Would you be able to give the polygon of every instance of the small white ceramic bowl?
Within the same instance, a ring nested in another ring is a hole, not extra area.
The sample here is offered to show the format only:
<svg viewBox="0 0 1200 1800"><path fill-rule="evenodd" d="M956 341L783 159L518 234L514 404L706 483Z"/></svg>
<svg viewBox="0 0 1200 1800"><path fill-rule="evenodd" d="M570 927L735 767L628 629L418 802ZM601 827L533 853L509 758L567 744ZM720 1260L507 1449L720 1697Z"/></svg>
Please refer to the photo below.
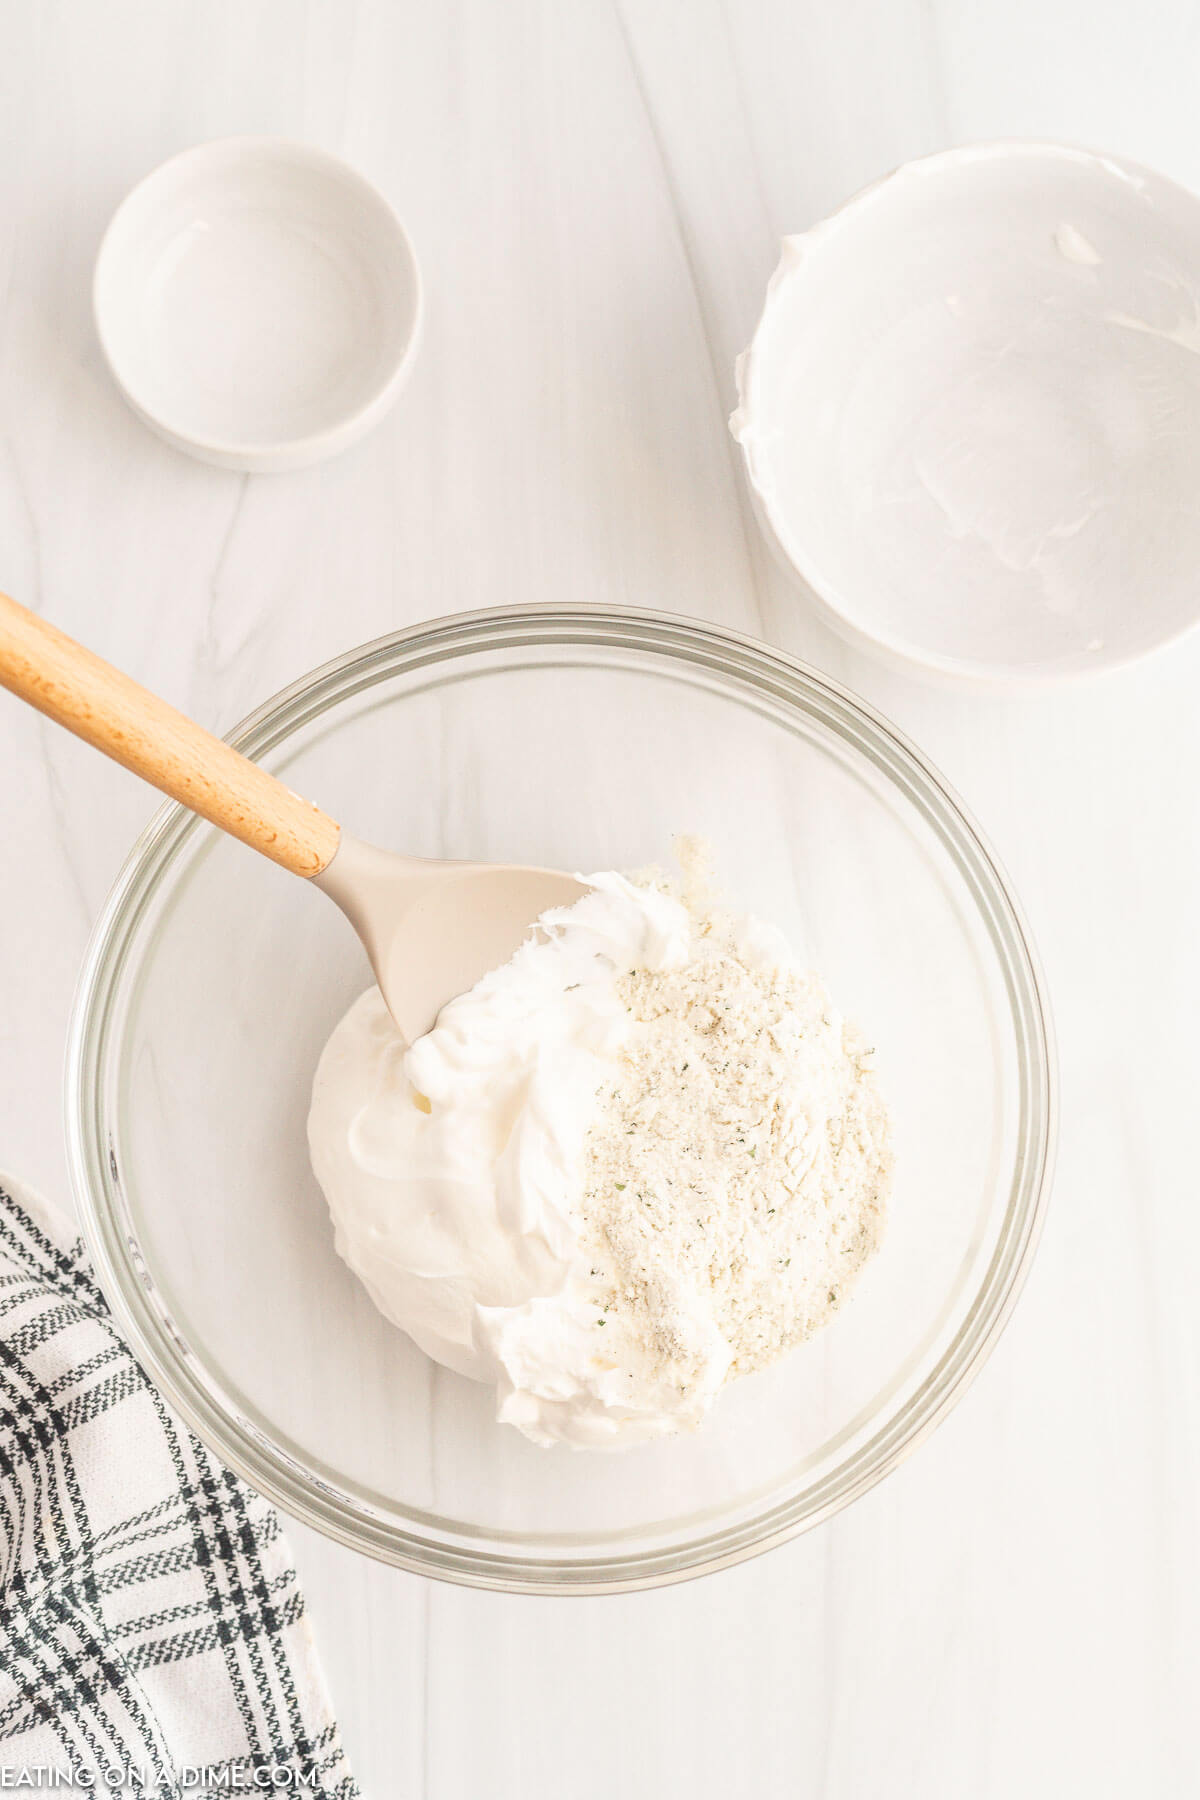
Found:
<svg viewBox="0 0 1200 1800"><path fill-rule="evenodd" d="M165 440L207 463L240 470L277 471L308 465L343 449L377 423L394 399L414 356L423 304L417 262L404 228L380 193L347 164L313 146L272 138L231 138L189 149L156 169L127 196L109 225L98 254L93 291L98 336L114 377L135 412Z"/></svg>
<svg viewBox="0 0 1200 1800"><path fill-rule="evenodd" d="M803 236L787 239L752 344L738 364L739 409L731 421L766 535L836 628L852 639L949 675L1032 683L1115 666L1183 633L1200 611L1200 199L1162 177L1114 158L1056 145L1013 143L966 147L902 167Z"/></svg>

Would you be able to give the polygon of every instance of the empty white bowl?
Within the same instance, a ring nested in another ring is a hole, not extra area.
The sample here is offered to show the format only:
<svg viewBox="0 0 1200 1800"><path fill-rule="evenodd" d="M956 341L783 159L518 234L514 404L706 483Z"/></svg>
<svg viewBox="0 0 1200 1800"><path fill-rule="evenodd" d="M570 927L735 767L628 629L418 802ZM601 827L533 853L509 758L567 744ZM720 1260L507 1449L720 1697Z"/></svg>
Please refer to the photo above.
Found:
<svg viewBox="0 0 1200 1800"><path fill-rule="evenodd" d="M766 535L836 628L855 640L951 675L1035 682L1120 664L1183 632L1200 610L1200 199L1161 177L1118 159L1055 145L1012 143L967 147L904 166L805 235L787 239L752 344L738 364L740 406L732 421Z"/></svg>
<svg viewBox="0 0 1200 1800"><path fill-rule="evenodd" d="M413 357L422 313L417 261L402 225L378 191L348 165L312 146L271 138L233 138L197 146L160 166L134 189L116 212L101 245L95 272L94 305L99 338L115 380L138 415L168 442L210 464L252 471L276 471L310 464L343 449L377 422L394 399Z"/></svg>

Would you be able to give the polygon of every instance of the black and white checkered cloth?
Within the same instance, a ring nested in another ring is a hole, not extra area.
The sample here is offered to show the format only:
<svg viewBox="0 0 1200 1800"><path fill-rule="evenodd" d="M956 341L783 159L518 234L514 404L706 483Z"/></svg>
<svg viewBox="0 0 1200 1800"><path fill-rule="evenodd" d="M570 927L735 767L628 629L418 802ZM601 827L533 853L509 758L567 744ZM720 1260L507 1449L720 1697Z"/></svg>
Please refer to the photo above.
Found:
<svg viewBox="0 0 1200 1800"><path fill-rule="evenodd" d="M168 1797L244 1791L352 1799L357 1793L329 1706L298 1582L277 1514L176 1422L115 1330L79 1240L29 1191L0 1177L0 1771L31 1771L27 1785L51 1786L49 1771L91 1772L75 1785Z"/></svg>

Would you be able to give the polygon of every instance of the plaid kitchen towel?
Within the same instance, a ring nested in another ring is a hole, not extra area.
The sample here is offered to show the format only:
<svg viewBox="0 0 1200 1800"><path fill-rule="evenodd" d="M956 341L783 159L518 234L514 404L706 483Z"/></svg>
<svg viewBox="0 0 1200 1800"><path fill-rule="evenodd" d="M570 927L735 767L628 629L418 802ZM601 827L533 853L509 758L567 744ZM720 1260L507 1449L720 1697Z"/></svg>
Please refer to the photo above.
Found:
<svg viewBox="0 0 1200 1800"><path fill-rule="evenodd" d="M172 1416L114 1328L81 1243L35 1196L0 1176L0 1786L57 1787L169 1797L244 1792L351 1798L357 1795L327 1698L290 1553L275 1511L211 1456Z"/></svg>

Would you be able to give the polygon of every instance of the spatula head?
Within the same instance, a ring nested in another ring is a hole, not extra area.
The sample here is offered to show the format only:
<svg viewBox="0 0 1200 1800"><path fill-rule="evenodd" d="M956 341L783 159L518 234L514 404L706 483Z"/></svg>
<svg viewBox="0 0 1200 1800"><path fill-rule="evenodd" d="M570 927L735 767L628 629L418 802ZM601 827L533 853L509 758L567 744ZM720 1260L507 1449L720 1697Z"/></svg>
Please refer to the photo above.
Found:
<svg viewBox="0 0 1200 1800"><path fill-rule="evenodd" d="M571 905L589 891L587 885L568 873L534 867L429 861L386 853L344 833L333 860L316 880L346 913L364 944L386 1003L403 1035L410 1043L430 1029L444 1003L471 988L483 975L507 962L528 936L537 918L552 908Z"/></svg>

